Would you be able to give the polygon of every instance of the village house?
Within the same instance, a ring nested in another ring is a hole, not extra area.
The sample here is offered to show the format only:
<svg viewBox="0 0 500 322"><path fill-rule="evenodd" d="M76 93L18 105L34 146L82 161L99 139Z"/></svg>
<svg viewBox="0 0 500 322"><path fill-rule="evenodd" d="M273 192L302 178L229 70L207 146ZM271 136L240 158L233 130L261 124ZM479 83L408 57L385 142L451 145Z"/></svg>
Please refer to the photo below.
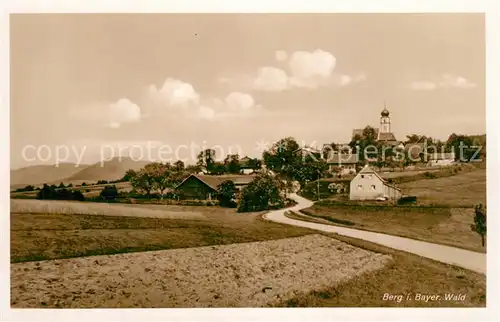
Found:
<svg viewBox="0 0 500 322"><path fill-rule="evenodd" d="M349 196L350 200L376 200L379 198L383 198L391 200L398 200L401 196L401 189L391 185L385 180L375 171L370 166L366 165L356 176L350 183L350 191Z"/></svg>
<svg viewBox="0 0 500 322"><path fill-rule="evenodd" d="M235 184L237 190L241 190L251 182L256 177L253 175L209 175L191 174L178 185L175 189L177 193L182 195L186 199L209 200L216 199L218 186L224 181L229 180Z"/></svg>
<svg viewBox="0 0 500 322"><path fill-rule="evenodd" d="M353 154L349 153L350 154L337 153L333 151L327 156L327 162L330 172L333 173L343 175L356 174L356 167L359 162L359 157L357 154Z"/></svg>
<svg viewBox="0 0 500 322"><path fill-rule="evenodd" d="M432 153L428 154L428 166L449 166L455 164L455 157L456 157L454 152L450 152L448 153Z"/></svg>
<svg viewBox="0 0 500 322"><path fill-rule="evenodd" d="M246 156L239 160L239 164L240 168L242 174L252 174L259 170L258 166L257 166L256 162L260 162L260 160L252 159L250 157Z"/></svg>

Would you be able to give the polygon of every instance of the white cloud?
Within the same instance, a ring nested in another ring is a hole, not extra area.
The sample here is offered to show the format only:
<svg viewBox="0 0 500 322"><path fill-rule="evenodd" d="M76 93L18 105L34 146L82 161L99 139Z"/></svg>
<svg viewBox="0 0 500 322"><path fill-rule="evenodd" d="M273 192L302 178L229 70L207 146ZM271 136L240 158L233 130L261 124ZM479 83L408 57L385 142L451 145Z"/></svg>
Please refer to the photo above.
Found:
<svg viewBox="0 0 500 322"><path fill-rule="evenodd" d="M155 85L149 85L149 92L152 97L157 100L171 106L182 105L186 105L187 103L191 103L198 104L200 95L196 92L191 84L175 79L171 78L167 78L162 86L159 90Z"/></svg>
<svg viewBox="0 0 500 322"><path fill-rule="evenodd" d="M347 75L341 75L340 78L340 82L342 86L345 86L351 83L353 79L352 78L351 76Z"/></svg>
<svg viewBox="0 0 500 322"><path fill-rule="evenodd" d="M437 84L433 82L429 81L415 81L417 82L412 82L410 85L411 89L419 91L428 91L433 90L437 88Z"/></svg>
<svg viewBox="0 0 500 322"><path fill-rule="evenodd" d="M331 53L318 49L312 52L302 51L297 51L292 54L289 60L289 67L291 72L290 83L295 86L302 87L314 88L325 84L332 74L336 65L336 58Z"/></svg>
<svg viewBox="0 0 500 322"><path fill-rule="evenodd" d="M286 61L288 59L288 55L285 51L281 50L279 50L275 52L275 57L277 61Z"/></svg>
<svg viewBox="0 0 500 322"><path fill-rule="evenodd" d="M450 74L443 74L442 79L439 84L442 87L467 88L471 88L476 87L476 84L470 81L463 77Z"/></svg>
<svg viewBox="0 0 500 322"><path fill-rule="evenodd" d="M278 92L294 88L306 88L313 89L323 86L344 86L360 82L366 80L366 74L350 75L345 75L334 72L336 65L336 59L331 53L318 49L314 51L296 51L288 55L285 51L279 50L275 52L275 58L279 61L288 61L288 71L283 69L271 66L260 67L253 76L251 74L229 77L221 77L217 80L219 84L229 85L236 89L251 89L261 91Z"/></svg>
<svg viewBox="0 0 500 322"><path fill-rule="evenodd" d="M232 110L238 110L243 111L248 110L255 106L255 102L252 96L248 94L239 92L233 92L229 94L228 94L225 100L226 107Z"/></svg>
<svg viewBox="0 0 500 322"><path fill-rule="evenodd" d="M141 117L141 111L138 105L125 98L122 98L115 103L110 105L108 110L109 114L109 126L113 128L117 128L123 123L127 123L140 121Z"/></svg>
<svg viewBox="0 0 500 322"><path fill-rule="evenodd" d="M427 80L425 81L416 81L411 83L410 86L411 89L421 91L428 91L435 90L439 88L451 88L468 89L473 88L477 86L476 84L461 76L454 75L450 74L443 74L438 78L432 81Z"/></svg>
<svg viewBox="0 0 500 322"><path fill-rule="evenodd" d="M289 84L288 80L288 76L285 71L281 69L273 67L263 67L259 68L257 77L254 81L254 89L258 90L267 91L282 91L287 89Z"/></svg>

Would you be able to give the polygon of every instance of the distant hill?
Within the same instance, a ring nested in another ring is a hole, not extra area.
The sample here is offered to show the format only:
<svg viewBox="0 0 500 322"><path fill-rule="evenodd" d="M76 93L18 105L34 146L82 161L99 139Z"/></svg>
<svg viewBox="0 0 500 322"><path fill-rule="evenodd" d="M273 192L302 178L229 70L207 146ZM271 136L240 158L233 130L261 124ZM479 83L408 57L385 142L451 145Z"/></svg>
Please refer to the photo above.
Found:
<svg viewBox="0 0 500 322"><path fill-rule="evenodd" d="M62 163L57 167L54 165L38 165L25 167L13 170L10 171L10 185L17 188L26 186L27 185L37 185L50 182L60 182L64 179L73 175L79 172L90 165L81 165L76 168L76 164L70 163Z"/></svg>
<svg viewBox="0 0 500 322"><path fill-rule="evenodd" d="M102 180L108 180L106 181L121 179L129 169L138 170L152 162L150 161L135 161L129 158L115 158L111 160L104 162L101 167L101 162L96 163L85 168L80 171L69 176L64 179L64 182L86 181L88 182Z"/></svg>

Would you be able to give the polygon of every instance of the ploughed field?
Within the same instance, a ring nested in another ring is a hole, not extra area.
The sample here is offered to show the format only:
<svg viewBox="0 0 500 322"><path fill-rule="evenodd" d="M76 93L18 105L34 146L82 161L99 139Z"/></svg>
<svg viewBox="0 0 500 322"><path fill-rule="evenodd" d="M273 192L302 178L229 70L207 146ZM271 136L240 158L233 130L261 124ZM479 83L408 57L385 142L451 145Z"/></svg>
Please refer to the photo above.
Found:
<svg viewBox="0 0 500 322"><path fill-rule="evenodd" d="M166 307L256 307L276 305L302 294L343 283L361 274L380 269L391 262L391 256L371 252L325 236L313 234L305 236L270 241L124 254L12 264L11 269L11 302L13 307Z"/></svg>

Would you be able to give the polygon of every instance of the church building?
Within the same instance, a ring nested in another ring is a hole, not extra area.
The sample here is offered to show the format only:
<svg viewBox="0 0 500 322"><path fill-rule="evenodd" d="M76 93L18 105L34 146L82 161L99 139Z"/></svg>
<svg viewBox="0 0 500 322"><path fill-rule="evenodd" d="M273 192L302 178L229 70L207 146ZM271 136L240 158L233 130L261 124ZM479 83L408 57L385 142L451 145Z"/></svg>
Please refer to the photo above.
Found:
<svg viewBox="0 0 500 322"><path fill-rule="evenodd" d="M396 146L401 144L401 142L397 140L395 136L391 131L391 125L390 114L388 110L384 108L381 113L380 122L380 128L374 128L376 137L378 142L382 142L386 145L392 146ZM354 129L352 135L352 140L357 136L362 136L364 129Z"/></svg>

